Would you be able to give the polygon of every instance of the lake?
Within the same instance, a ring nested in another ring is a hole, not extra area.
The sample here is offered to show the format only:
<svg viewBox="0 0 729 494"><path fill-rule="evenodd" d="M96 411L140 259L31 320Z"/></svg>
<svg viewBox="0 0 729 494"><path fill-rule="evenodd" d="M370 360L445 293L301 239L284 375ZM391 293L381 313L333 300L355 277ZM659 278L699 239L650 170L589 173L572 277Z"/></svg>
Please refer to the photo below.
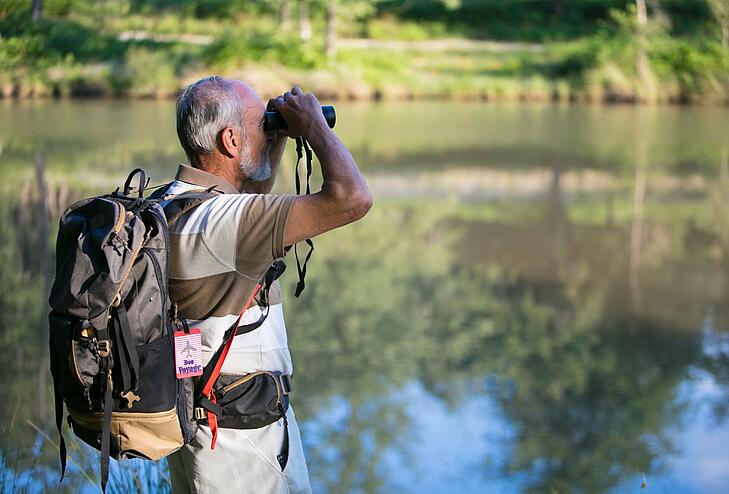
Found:
<svg viewBox="0 0 729 494"><path fill-rule="evenodd" d="M337 132L352 151L372 187L376 205L363 221L317 239L304 294L294 299L295 269L290 269L283 283L290 346L297 371L292 402L300 424L315 493L641 492L719 493L729 491L729 156L729 110L716 108L490 104L443 102L337 104ZM72 200L118 188L130 169L141 165L158 185L170 180L183 157L174 131L174 101L0 101L0 325L0 374L4 385L0 391L0 486L3 492L93 492L99 469L96 453L72 440L70 474L60 484L47 355L45 319L58 215ZM165 465L131 460L113 465L110 493L164 489ZM289 145L275 191L292 193L295 153Z"/></svg>

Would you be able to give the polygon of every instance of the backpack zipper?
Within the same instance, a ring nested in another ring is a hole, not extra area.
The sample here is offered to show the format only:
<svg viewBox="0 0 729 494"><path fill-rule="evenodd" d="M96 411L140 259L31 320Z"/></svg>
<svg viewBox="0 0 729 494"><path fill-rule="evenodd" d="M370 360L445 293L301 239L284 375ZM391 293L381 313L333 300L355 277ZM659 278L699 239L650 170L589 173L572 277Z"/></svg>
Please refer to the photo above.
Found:
<svg viewBox="0 0 729 494"><path fill-rule="evenodd" d="M267 375L271 377L276 387L277 395L277 403L281 403L281 393L279 387L279 383L274 374L268 371L258 371L246 375L239 379L227 385L222 388L222 392L226 394L231 390L250 381L251 380L260 375Z"/></svg>

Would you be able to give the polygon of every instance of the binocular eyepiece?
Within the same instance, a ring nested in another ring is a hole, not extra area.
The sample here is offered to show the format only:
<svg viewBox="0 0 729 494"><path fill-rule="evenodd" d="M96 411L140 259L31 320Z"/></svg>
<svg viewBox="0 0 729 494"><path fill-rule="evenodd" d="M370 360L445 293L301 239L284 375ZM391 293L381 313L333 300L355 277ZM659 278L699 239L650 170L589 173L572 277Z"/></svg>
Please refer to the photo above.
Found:
<svg viewBox="0 0 729 494"><path fill-rule="evenodd" d="M264 117L264 131L268 131L283 130L287 128L287 124L281 114L276 110L271 111L266 111ZM336 114L333 106L322 106L321 109L327 123L330 128L334 128L336 121Z"/></svg>

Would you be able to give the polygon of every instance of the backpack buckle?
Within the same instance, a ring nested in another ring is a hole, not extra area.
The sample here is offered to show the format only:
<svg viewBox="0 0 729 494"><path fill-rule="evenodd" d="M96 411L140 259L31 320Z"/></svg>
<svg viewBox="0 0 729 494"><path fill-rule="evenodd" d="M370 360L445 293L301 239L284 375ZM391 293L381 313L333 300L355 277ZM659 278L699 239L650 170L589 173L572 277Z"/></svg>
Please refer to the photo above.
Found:
<svg viewBox="0 0 729 494"><path fill-rule="evenodd" d="M205 408L201 407L196 407L194 410L194 418L197 420L202 420L207 418L207 411Z"/></svg>
<svg viewBox="0 0 729 494"><path fill-rule="evenodd" d="M106 340L101 340L97 341L97 345L96 343L98 353L100 357L108 357L110 353L111 342L110 341L105 339Z"/></svg>
<svg viewBox="0 0 729 494"><path fill-rule="evenodd" d="M279 376L279 378L281 385L283 395L287 395L291 393L292 389L292 385L291 376L287 374L283 374Z"/></svg>

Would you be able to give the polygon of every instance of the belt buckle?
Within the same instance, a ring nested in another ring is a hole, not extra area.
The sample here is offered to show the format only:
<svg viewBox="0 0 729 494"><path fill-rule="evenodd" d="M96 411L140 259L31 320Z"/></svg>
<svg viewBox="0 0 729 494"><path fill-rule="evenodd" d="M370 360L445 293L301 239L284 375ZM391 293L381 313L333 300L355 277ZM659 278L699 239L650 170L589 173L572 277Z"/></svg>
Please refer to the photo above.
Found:
<svg viewBox="0 0 729 494"><path fill-rule="evenodd" d="M279 376L279 378L283 394L286 395L290 394L292 390L292 383L291 376L287 374L283 374Z"/></svg>

